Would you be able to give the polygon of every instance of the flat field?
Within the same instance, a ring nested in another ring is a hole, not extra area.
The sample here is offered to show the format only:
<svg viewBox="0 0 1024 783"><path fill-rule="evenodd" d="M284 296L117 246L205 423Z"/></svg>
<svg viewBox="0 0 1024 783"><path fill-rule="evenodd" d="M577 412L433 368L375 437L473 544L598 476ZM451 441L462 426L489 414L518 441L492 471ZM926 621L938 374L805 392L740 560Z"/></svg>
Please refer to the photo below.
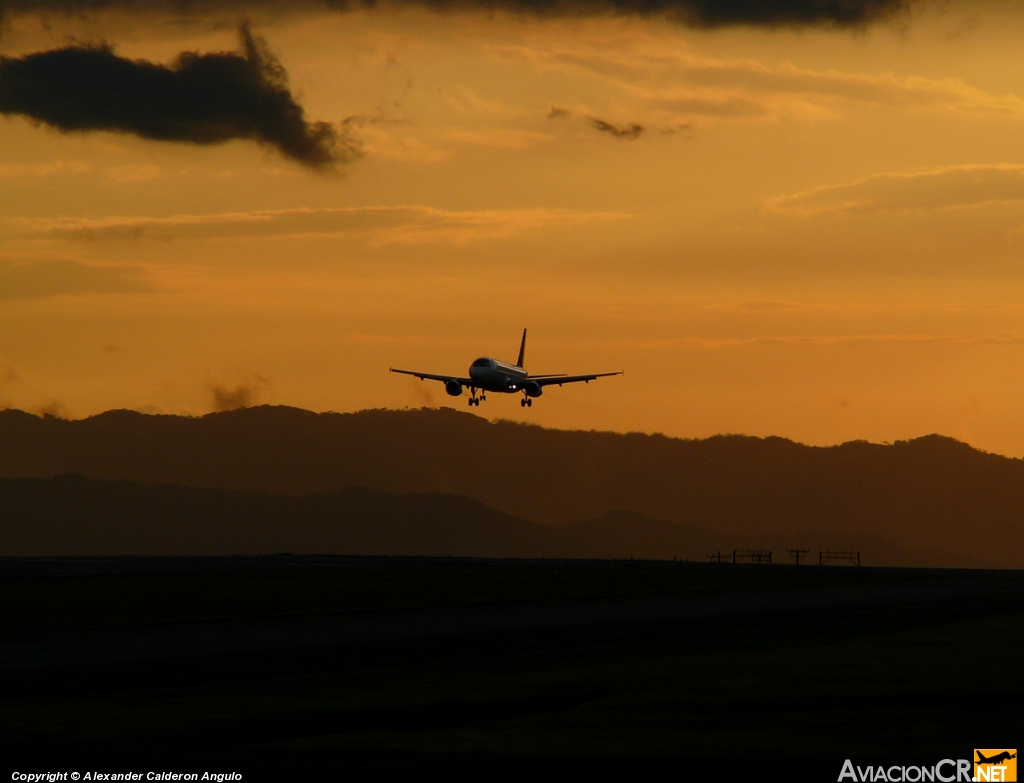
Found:
<svg viewBox="0 0 1024 783"><path fill-rule="evenodd" d="M1020 734L1019 706L1024 690L1024 574L1019 572L619 561L485 560L406 558L282 557L200 558L0 559L1 671L0 734L11 771L239 771L245 780L284 779L291 771L397 767L489 770L653 768L751 775L779 764L796 779L836 779L843 761L932 765L942 758L969 758L974 747L1017 747Z"/></svg>

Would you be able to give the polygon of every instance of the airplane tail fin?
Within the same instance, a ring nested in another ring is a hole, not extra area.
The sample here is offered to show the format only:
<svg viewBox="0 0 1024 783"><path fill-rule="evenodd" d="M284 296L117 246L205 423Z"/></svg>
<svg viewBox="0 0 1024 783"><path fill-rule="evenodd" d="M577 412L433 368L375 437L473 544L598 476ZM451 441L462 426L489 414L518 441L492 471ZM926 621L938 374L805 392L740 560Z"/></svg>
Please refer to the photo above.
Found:
<svg viewBox="0 0 1024 783"><path fill-rule="evenodd" d="M522 368L524 360L525 352L525 347L527 331L524 327L524 329L517 363L516 367Z"/></svg>

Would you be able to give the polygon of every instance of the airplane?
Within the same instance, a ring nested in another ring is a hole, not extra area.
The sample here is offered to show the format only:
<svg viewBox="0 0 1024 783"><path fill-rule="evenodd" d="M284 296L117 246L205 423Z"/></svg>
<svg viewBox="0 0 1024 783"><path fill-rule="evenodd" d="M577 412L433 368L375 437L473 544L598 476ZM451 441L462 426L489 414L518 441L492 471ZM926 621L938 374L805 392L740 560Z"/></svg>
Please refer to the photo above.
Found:
<svg viewBox="0 0 1024 783"><path fill-rule="evenodd" d="M546 386L580 382L588 383L597 378L623 374L623 371L578 375L556 374L530 375L523 366L527 332L524 328L517 364L513 365L488 357L482 357L473 361L469 369L469 377L441 375L389 368L390 372L410 375L425 380L435 380L444 383L446 391L450 396L461 396L464 387L470 390L469 406L479 406L480 402L486 399L486 392L505 393L522 393L521 407L532 407L532 398L541 397Z"/></svg>
<svg viewBox="0 0 1024 783"><path fill-rule="evenodd" d="M1011 759L1016 758L1017 754L1004 751L995 755L990 758L986 758L980 751L977 752L978 758L977 764L998 764L1001 762Z"/></svg>

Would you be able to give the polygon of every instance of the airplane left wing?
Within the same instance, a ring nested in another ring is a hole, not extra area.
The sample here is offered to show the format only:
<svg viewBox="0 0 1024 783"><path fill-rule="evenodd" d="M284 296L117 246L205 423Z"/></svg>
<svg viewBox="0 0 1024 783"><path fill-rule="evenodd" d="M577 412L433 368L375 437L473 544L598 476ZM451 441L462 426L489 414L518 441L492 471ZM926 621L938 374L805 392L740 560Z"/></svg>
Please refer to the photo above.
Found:
<svg viewBox="0 0 1024 783"><path fill-rule="evenodd" d="M596 378L620 375L624 374L623 370L616 372L611 372L571 376L567 375L563 376L531 376L527 378L527 382L533 382L542 387L552 385L562 385L567 383L584 382L588 383Z"/></svg>
<svg viewBox="0 0 1024 783"><path fill-rule="evenodd" d="M422 380L432 380L439 381L446 384L450 381L455 381L466 387L472 386L473 382L471 379L454 376L441 375L417 372L393 368L389 368L390 372L409 375L420 378Z"/></svg>

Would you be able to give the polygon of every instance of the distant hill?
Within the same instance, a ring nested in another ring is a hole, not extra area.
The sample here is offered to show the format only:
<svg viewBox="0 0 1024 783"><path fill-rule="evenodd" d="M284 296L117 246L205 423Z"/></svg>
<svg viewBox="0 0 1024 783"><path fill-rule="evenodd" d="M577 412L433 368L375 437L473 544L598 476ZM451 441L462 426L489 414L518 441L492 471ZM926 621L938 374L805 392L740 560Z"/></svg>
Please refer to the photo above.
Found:
<svg viewBox="0 0 1024 783"><path fill-rule="evenodd" d="M402 496L359 488L299 497L162 484L91 480L75 474L48 479L0 479L0 555L209 555L290 553L541 557L552 528L510 517L469 498L428 494Z"/></svg>
<svg viewBox="0 0 1024 783"><path fill-rule="evenodd" d="M955 440L934 435L889 445L854 442L827 448L809 447L780 438L719 436L703 440L683 440L654 435L549 430L510 422L490 423L476 416L446 409L317 414L292 408L264 406L192 418L113 411L79 421L42 418L14 410L0 412L0 476L45 478L73 472L89 477L302 496L360 487L391 493L436 493L467 496L520 521L560 525L591 519L593 541L603 540L599 519L616 511L708 531L729 549L770 536L823 534L834 539L890 541L903 550L944 552L966 565L981 561L1024 568L1024 461L983 453Z"/></svg>
<svg viewBox="0 0 1024 783"><path fill-rule="evenodd" d="M737 546L725 536L690 526L655 521L623 511L559 527L520 520L467 497L435 494L398 495L359 487L307 496L276 495L271 493L91 479L75 474L46 479L0 479L0 556L222 555L278 553L496 557L704 559L707 553ZM842 537L806 534L798 542L806 546L861 549L870 564L948 565L957 559L944 553L906 551L887 541L864 536ZM756 541L757 547L774 548L776 562L787 562L784 547L794 545L784 536L765 535Z"/></svg>

